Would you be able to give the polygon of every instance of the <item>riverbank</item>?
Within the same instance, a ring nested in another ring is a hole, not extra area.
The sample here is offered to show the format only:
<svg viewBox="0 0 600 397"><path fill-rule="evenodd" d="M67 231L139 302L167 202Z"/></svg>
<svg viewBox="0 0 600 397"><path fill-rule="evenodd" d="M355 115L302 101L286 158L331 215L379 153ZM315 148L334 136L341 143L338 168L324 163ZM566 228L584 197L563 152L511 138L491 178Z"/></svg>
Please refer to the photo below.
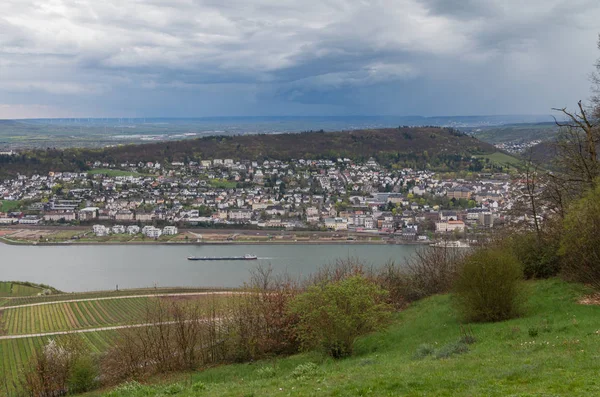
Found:
<svg viewBox="0 0 600 397"><path fill-rule="evenodd" d="M366 233L348 232L343 234L332 232L303 232L246 231L242 230L232 231L217 229L207 229L200 233L196 230L182 230L179 234L172 236L162 236L156 240L138 235L117 234L101 237L94 236L88 229L38 228L7 228L0 230L0 243L13 245L50 246L89 245L108 245L112 246L125 245L185 245L192 246L215 245L388 245L426 245L430 241L406 241L392 236Z"/></svg>

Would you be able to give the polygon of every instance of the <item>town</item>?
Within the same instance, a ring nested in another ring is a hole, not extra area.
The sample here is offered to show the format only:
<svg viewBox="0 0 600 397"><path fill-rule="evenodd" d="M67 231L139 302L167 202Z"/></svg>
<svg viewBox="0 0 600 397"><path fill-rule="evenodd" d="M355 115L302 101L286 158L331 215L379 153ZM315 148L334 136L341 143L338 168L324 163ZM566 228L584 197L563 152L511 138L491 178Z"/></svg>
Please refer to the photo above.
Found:
<svg viewBox="0 0 600 397"><path fill-rule="evenodd" d="M517 178L505 173L470 173L464 178L446 178L431 171L421 170L384 168L372 159L361 163L339 157L336 161L299 159L290 161L235 161L231 159L218 159L161 164L157 162L130 164L92 163L90 171L77 173L50 173L46 175L21 176L0 183L0 200L11 209L0 213L0 225L59 225L88 226L98 237L113 234L140 234L152 238L177 234L180 228L192 229L201 227L300 230L370 233L377 235L392 235L404 242L429 241L438 233L451 234L461 238L465 233L486 230L509 220L515 197Z"/></svg>

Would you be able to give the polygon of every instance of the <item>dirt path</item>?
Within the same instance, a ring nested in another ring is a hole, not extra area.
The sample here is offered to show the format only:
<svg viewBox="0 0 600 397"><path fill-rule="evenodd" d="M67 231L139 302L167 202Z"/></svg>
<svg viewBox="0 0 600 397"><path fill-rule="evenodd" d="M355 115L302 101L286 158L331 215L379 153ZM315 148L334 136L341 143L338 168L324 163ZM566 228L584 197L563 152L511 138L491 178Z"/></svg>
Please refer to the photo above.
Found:
<svg viewBox="0 0 600 397"><path fill-rule="evenodd" d="M75 302L99 301L102 300L124 299L157 297L167 297L190 296L215 295L225 295L229 294L231 295L244 293L245 292L225 291L213 291L211 292L200 292L178 293L154 294L134 295L120 296L106 297L90 298L67 300L43 302L34 303L21 305L0 307L0 311L28 307Z"/></svg>

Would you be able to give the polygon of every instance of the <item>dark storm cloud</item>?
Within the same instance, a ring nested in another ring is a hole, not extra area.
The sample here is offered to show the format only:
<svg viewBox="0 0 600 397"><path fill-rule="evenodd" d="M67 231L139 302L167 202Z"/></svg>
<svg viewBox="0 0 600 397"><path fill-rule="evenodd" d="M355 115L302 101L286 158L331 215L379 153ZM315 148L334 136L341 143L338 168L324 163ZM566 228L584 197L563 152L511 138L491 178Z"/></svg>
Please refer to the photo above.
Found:
<svg viewBox="0 0 600 397"><path fill-rule="evenodd" d="M600 17L600 5L588 0L328 0L105 0L100 2L92 0L3 0L0 4L0 117L85 115L98 116L112 115L175 116L258 114L350 114L383 113L405 114L496 113L538 113L588 95L587 77L596 56L595 43Z"/></svg>

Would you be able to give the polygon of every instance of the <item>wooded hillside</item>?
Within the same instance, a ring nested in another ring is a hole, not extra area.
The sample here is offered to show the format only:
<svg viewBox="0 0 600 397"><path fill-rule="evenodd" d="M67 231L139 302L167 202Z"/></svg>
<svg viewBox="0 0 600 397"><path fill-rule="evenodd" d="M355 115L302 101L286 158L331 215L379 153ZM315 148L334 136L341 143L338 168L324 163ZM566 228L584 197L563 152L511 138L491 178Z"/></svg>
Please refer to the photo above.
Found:
<svg viewBox="0 0 600 397"><path fill-rule="evenodd" d="M473 166L472 155L493 153L499 151L492 146L452 129L432 127L404 127L392 129L380 129L334 132L315 132L234 136L214 136L191 140L134 145L127 145L96 150L91 149L37 150L21 153L16 156L0 156L0 178L18 174L44 174L50 171L86 171L95 160L115 164L145 162L197 161L203 159L225 158L254 160L275 159L285 160L304 158L316 159L345 157L360 161L373 157L383 164L397 164L410 167L426 167L443 170L458 170Z"/></svg>

